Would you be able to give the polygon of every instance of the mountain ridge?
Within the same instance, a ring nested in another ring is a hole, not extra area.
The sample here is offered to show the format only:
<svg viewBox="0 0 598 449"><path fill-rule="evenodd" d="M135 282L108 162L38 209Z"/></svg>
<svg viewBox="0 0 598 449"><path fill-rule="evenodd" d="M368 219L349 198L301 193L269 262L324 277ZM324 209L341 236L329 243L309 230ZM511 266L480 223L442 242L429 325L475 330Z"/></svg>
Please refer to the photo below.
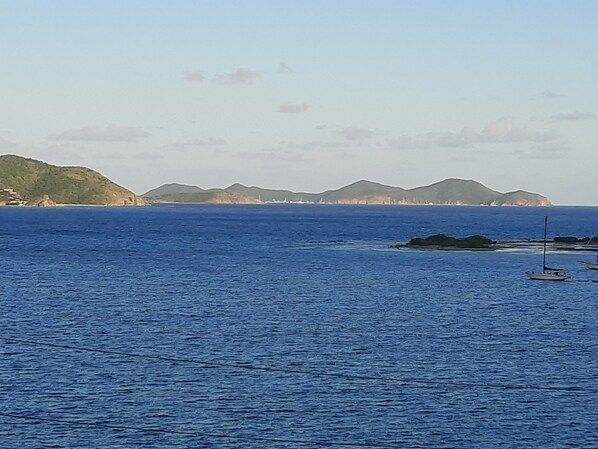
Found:
<svg viewBox="0 0 598 449"><path fill-rule="evenodd" d="M0 205L38 205L47 206L59 204L103 205L114 206L144 205L148 203L211 203L234 204L283 203L370 204L420 204L550 206L552 202L544 196L523 190L517 190L501 193L471 179L448 178L429 185L407 189L362 179L337 189L331 189L319 193L297 192L280 189L267 189L235 183L225 188L203 189L197 186L175 183L164 184L145 193L145 199L118 185L94 170L84 167L62 167L15 155L0 155Z"/></svg>
<svg viewBox="0 0 598 449"><path fill-rule="evenodd" d="M383 184L362 179L343 187L318 193L295 192L281 189L267 189L235 183L224 189L202 189L196 186L173 183L167 184L151 190L142 195L148 202L236 202L227 195L237 195L236 200L242 203L316 203L339 204L402 204L477 205L549 206L553 204L543 195L522 190L518 190L502 193L489 188L475 180L454 178L448 178L432 184L408 189ZM210 197L206 196L202 201L195 195L195 201L191 201L192 196L187 194L195 188L195 192L210 193Z"/></svg>

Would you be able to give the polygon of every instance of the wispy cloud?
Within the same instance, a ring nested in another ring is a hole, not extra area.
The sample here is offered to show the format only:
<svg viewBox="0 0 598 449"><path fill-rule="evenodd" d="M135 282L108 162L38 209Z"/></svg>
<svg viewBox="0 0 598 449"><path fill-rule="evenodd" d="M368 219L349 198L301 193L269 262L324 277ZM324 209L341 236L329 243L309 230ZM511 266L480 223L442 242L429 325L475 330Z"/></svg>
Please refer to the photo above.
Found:
<svg viewBox="0 0 598 449"><path fill-rule="evenodd" d="M550 117L550 119L560 121L569 121L590 120L594 120L598 119L597 114L592 112L581 112L577 111L570 113L562 113L556 114Z"/></svg>
<svg viewBox="0 0 598 449"><path fill-rule="evenodd" d="M488 124L481 130L477 131L470 127L465 127L458 132L430 132L421 134L414 138L407 136L402 136L396 139L392 139L388 140L388 144L394 148L401 149L423 149L439 147L458 148L468 148L477 144L494 143L532 142L536 143L553 141L558 137L556 133L552 131L539 131L517 124L513 119L507 118L502 118Z"/></svg>
<svg viewBox="0 0 598 449"><path fill-rule="evenodd" d="M350 126L339 131L339 135L344 138L348 140L355 141L360 141L369 139L375 136L375 132L369 129L354 126Z"/></svg>
<svg viewBox="0 0 598 449"><path fill-rule="evenodd" d="M184 79L191 82L203 82L205 79L205 75L203 71L201 70L196 70L188 73L184 76Z"/></svg>
<svg viewBox="0 0 598 449"><path fill-rule="evenodd" d="M269 148L271 149L264 149L260 151L244 151L236 152L231 154L234 158L238 158L248 160L253 160L262 161L265 163L271 163L304 162L308 160L304 154L306 153L285 151L280 149Z"/></svg>
<svg viewBox="0 0 598 449"><path fill-rule="evenodd" d="M142 138L148 138L150 134L142 130L132 127L111 124L103 128L90 126L77 129L68 130L63 132L49 135L47 139L62 141L92 141L115 142L132 142Z"/></svg>
<svg viewBox="0 0 598 449"><path fill-rule="evenodd" d="M165 155L159 153L147 152L140 152L135 155L137 159L145 161L143 162L152 161L161 161L165 159L166 159Z"/></svg>
<svg viewBox="0 0 598 449"><path fill-rule="evenodd" d="M533 159L540 159L544 160L549 159L557 159L563 156L567 149L566 145L562 142L544 142L542 143L538 143L531 145L529 152L525 153L526 156Z"/></svg>
<svg viewBox="0 0 598 449"><path fill-rule="evenodd" d="M217 147L226 145L226 140L219 138L210 138L206 139L194 139L180 142L176 142L169 145L168 148L175 150L182 151L187 151L194 148Z"/></svg>
<svg viewBox="0 0 598 449"><path fill-rule="evenodd" d="M566 97L566 94L556 93L552 91L547 90L542 92L541 92L537 95L541 98L550 99L556 99Z"/></svg>
<svg viewBox="0 0 598 449"><path fill-rule="evenodd" d="M281 73L286 73L290 74L291 73L295 73L294 71L289 65L284 62L280 62L278 66L278 72Z"/></svg>
<svg viewBox="0 0 598 449"><path fill-rule="evenodd" d="M544 142L554 140L557 136L555 132L551 131L539 131L523 126L517 124L513 119L507 118L502 118L486 125L478 136L479 142L486 143L530 142ZM474 131L471 137L477 138Z"/></svg>
<svg viewBox="0 0 598 449"><path fill-rule="evenodd" d="M306 112L309 110L310 106L304 103L302 104L297 104L286 103L282 104L278 107L277 112L282 113L299 113Z"/></svg>
<svg viewBox="0 0 598 449"><path fill-rule="evenodd" d="M284 141L280 143L279 150L297 150L308 151L330 149L334 149L345 148L353 144L341 141L319 141L299 142L301 143Z"/></svg>
<svg viewBox="0 0 598 449"><path fill-rule="evenodd" d="M226 85L247 84L253 84L259 77L258 73L248 68L239 68L232 72L217 74L213 79L218 83Z"/></svg>

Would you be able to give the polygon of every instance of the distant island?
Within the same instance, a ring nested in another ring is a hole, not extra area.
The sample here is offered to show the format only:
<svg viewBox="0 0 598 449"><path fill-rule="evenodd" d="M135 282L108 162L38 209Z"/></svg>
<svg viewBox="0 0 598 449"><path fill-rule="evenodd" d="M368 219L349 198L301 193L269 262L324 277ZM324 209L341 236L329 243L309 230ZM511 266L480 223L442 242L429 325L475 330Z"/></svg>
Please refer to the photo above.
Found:
<svg viewBox="0 0 598 449"><path fill-rule="evenodd" d="M100 174L88 168L82 167L59 167L35 160L13 155L0 155L0 205L27 206L86 205L119 206L141 206L146 204L143 198L116 184Z"/></svg>
<svg viewBox="0 0 598 449"><path fill-rule="evenodd" d="M308 193L266 189L255 187L247 187L241 184L234 184L224 189L202 189L196 186L173 183L165 184L142 195L149 203L233 203L237 204L280 203L371 204L406 205L411 204L428 205L476 205L499 206L550 206L551 202L545 196L521 190L504 193L497 192L473 180L448 179L431 185L409 189L405 189L362 180L336 190L330 190L320 193Z"/></svg>
<svg viewBox="0 0 598 449"><path fill-rule="evenodd" d="M474 180L448 179L426 186L408 189L362 180L338 189L317 193L294 192L287 190L278 190L249 187L236 183L224 189L203 189L197 186L174 183L162 185L139 196L113 182L92 169L81 167L59 167L35 160L14 155L0 155L0 205L20 206L92 205L113 206L141 206L153 203L271 204L276 203L407 205L476 205L499 206L550 206L551 202L545 196L521 190L503 193L491 189Z"/></svg>

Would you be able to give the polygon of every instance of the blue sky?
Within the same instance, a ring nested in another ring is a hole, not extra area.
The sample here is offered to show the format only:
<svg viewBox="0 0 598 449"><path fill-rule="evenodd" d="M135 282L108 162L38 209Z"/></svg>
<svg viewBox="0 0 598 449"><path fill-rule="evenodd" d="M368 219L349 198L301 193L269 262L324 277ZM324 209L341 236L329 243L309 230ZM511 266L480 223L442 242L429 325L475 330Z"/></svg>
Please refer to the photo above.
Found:
<svg viewBox="0 0 598 449"><path fill-rule="evenodd" d="M475 179L499 191L522 189L543 193L557 204L598 204L595 182L598 153L598 1L326 1L172 1L0 0L0 153L14 153L59 165L88 165L139 194L169 181L223 188L233 183L311 192L337 188L362 178L410 189L451 177Z"/></svg>

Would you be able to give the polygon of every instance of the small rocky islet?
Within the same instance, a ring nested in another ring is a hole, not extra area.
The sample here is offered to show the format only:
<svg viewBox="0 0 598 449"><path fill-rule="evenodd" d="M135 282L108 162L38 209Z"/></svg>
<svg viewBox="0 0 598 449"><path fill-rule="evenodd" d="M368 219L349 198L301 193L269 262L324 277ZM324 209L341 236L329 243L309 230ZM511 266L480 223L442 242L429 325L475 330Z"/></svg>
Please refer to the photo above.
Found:
<svg viewBox="0 0 598 449"><path fill-rule="evenodd" d="M415 237L405 243L394 243L390 245L391 248L400 249L437 250L458 250L481 251L490 251L510 249L533 249L544 243L543 240L498 242L482 235L473 235L463 238L458 238L441 234L436 234L425 238ZM580 238L573 236L558 236L546 243L556 250L581 251L594 251L598 250L598 236Z"/></svg>
<svg viewBox="0 0 598 449"><path fill-rule="evenodd" d="M424 238L417 237L413 238L406 243L396 243L391 245L392 248L408 248L434 250L455 250L459 249L464 250L491 250L496 249L497 242L483 235L474 235L463 238L458 238L441 234L437 234Z"/></svg>

